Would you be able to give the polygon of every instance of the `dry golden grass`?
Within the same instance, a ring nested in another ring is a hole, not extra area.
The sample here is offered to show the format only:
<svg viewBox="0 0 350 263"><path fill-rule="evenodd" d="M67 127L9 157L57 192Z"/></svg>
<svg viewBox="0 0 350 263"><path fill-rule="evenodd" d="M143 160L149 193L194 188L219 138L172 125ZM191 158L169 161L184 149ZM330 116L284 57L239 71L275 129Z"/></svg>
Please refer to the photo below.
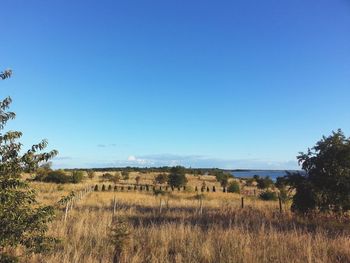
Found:
<svg viewBox="0 0 350 263"><path fill-rule="evenodd" d="M31 255L24 262L53 262L72 263L112 262L117 243L111 237L112 228L118 228L119 219L125 219L129 233L119 248L122 252L120 256L120 262L243 262L350 262L350 243L349 232L341 231L332 231L325 227L317 227L317 223L311 223L297 218L287 211L282 216L278 210L278 202L267 202L246 198L244 210L240 208L240 196L236 194L222 193L205 193L203 199L203 214L199 212L200 203L195 193L175 192L158 198L150 192L92 192L76 203L66 222L63 221L63 209L58 212L56 220L50 225L49 234L62 239L61 247L49 255ZM63 185L63 189L57 185L37 183L32 185L39 191L40 200L48 204L52 204L71 191L99 181L95 179L80 185ZM116 213L113 220L113 197L117 198ZM190 178L190 184L198 186L199 178ZM159 209L161 197L164 204L160 214ZM152 175L146 175L147 181L152 179ZM203 178L210 183L212 178ZM135 174L130 177L132 183Z"/></svg>

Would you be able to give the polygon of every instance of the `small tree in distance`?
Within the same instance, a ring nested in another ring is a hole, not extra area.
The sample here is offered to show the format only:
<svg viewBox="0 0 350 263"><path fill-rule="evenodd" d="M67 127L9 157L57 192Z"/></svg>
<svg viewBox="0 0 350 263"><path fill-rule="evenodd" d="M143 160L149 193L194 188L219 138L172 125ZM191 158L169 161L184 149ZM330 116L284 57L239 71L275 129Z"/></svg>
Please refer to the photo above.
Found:
<svg viewBox="0 0 350 263"><path fill-rule="evenodd" d="M168 177L168 184L172 187L178 187L185 186L187 183L187 179L185 173L185 168L181 166L171 167L170 173Z"/></svg>
<svg viewBox="0 0 350 263"><path fill-rule="evenodd" d="M155 182L159 184L163 184L167 182L168 178L168 176L166 174L162 173L160 174L158 174L155 178Z"/></svg>
<svg viewBox="0 0 350 263"><path fill-rule="evenodd" d="M230 183L227 189L227 192L234 193L240 193L240 186L238 182L234 181Z"/></svg>

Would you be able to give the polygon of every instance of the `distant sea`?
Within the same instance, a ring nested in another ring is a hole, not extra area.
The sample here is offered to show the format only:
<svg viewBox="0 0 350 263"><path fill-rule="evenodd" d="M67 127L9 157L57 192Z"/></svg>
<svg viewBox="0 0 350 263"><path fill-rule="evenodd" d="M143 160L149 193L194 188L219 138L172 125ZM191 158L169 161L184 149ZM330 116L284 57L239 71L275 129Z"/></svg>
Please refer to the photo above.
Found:
<svg viewBox="0 0 350 263"><path fill-rule="evenodd" d="M286 170L232 170L231 173L233 175L236 177L243 178L250 178L254 176L255 175L259 175L257 176L264 177L269 176L272 180L276 180L277 177L281 177L286 175ZM299 171L293 170L289 170L289 172L297 172Z"/></svg>

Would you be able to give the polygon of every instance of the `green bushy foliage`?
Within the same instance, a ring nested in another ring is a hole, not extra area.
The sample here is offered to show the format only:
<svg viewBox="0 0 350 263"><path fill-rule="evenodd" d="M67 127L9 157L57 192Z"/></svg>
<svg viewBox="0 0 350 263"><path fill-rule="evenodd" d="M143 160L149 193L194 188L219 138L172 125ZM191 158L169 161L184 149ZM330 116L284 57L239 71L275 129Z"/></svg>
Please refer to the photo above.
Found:
<svg viewBox="0 0 350 263"><path fill-rule="evenodd" d="M226 187L228 184L228 179L232 177L231 175L220 170L216 170L218 171L215 171L214 176L215 174L216 179L220 184L222 187Z"/></svg>
<svg viewBox="0 0 350 263"><path fill-rule="evenodd" d="M76 171L76 170L72 172L71 181L71 182L77 184L75 183L79 183L83 181L84 177L84 172L82 171Z"/></svg>
<svg viewBox="0 0 350 263"><path fill-rule="evenodd" d="M123 181L124 180L128 180L129 178L129 171L125 170L123 170L121 174L122 174Z"/></svg>
<svg viewBox="0 0 350 263"><path fill-rule="evenodd" d="M167 182L168 178L167 174L163 173L159 174L155 177L155 182L159 184L163 184Z"/></svg>
<svg viewBox="0 0 350 263"><path fill-rule="evenodd" d="M266 189L272 186L273 186L273 182L271 178L269 176L263 177L257 176L259 175L254 175L254 177L253 177L257 183L257 187L260 189Z"/></svg>
<svg viewBox="0 0 350 263"><path fill-rule="evenodd" d="M22 133L17 131L7 131L3 132L4 128L8 121L15 118L15 113L7 111L12 101L9 97L0 102L0 202L0 261L8 263L13 262L19 262L15 255L7 251L15 251L15 247L22 246L27 252L40 253L48 251L57 243L57 240L46 235L47 229L47 224L54 218L54 208L51 206L43 206L38 203L36 199L36 192L29 187L28 183L21 178L22 172L34 172L40 167L40 163L46 162L57 154L57 150L46 153L41 151L46 148L47 144L46 140L32 146L29 150L25 151L21 150L22 144L17 141L22 137ZM0 74L0 79L5 79L11 76L12 71L8 70Z"/></svg>
<svg viewBox="0 0 350 263"><path fill-rule="evenodd" d="M238 182L234 181L232 182L231 182L227 188L227 192L234 193L240 193L240 186Z"/></svg>
<svg viewBox="0 0 350 263"><path fill-rule="evenodd" d="M304 173L289 173L284 179L289 186L296 191L293 200L292 209L297 212L306 213L313 211L344 213L350 210L350 138L346 138L342 131L339 130L328 137L323 136L321 140L317 142L315 146L306 153L302 153L297 157L299 162L302 166Z"/></svg>
<svg viewBox="0 0 350 263"><path fill-rule="evenodd" d="M278 197L276 193L271 191L267 191L269 190L262 192L259 196L260 199L266 201L274 201L278 199Z"/></svg>
<svg viewBox="0 0 350 263"><path fill-rule="evenodd" d="M187 179L185 173L185 168L180 166L176 166L171 168L170 173L168 177L168 184L172 187L178 187L185 186L187 183Z"/></svg>
<svg viewBox="0 0 350 263"><path fill-rule="evenodd" d="M45 177L43 181L45 182L49 182L63 184L72 182L71 181L71 177L66 174L65 171L61 170L57 170L49 172L47 176Z"/></svg>

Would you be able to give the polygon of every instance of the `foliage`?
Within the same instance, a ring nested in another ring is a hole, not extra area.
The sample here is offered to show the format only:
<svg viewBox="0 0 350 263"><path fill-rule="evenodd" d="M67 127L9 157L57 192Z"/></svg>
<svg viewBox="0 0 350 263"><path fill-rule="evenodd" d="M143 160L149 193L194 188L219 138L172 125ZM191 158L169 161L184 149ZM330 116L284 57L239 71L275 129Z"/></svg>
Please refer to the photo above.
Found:
<svg viewBox="0 0 350 263"><path fill-rule="evenodd" d="M57 150L46 153L41 152L47 145L47 141L45 140L33 146L22 154L22 144L17 141L22 137L22 133L17 131L0 132L0 219L1 224L0 231L0 258L2 262L16 262L15 255L10 255L5 252L18 246L23 246L27 252L41 253L50 250L57 240L51 237L46 236L47 224L54 218L54 208L51 206L41 206L36 200L36 193L25 181L21 179L21 173L26 172L33 172L39 168L41 162L46 162L57 154ZM9 97L0 102L0 131L2 131L9 120L15 118L15 113L7 111L11 103L11 98ZM8 70L0 73L0 78L3 79L10 77L12 72Z"/></svg>
<svg viewBox="0 0 350 263"><path fill-rule="evenodd" d="M230 183L227 189L227 192L234 193L240 193L240 186L238 182L234 181Z"/></svg>
<svg viewBox="0 0 350 263"><path fill-rule="evenodd" d="M266 189L272 186L273 185L273 181L272 180L269 176L263 177L257 176L259 175L254 175L254 179L257 183L257 187L260 189Z"/></svg>
<svg viewBox="0 0 350 263"><path fill-rule="evenodd" d="M123 252L126 248L127 244L128 245L130 241L131 230L130 232L131 227L126 218L124 217L115 217L113 219L111 231L110 241L114 247L114 251L113 262L116 263L120 262L120 259Z"/></svg>
<svg viewBox="0 0 350 263"><path fill-rule="evenodd" d="M119 173L114 174L110 173L105 173L101 176L103 181L105 180L110 181L114 183L120 182L118 181L121 179Z"/></svg>
<svg viewBox="0 0 350 263"><path fill-rule="evenodd" d="M246 182L246 186L253 186L255 181L255 179L253 178L249 178L245 180Z"/></svg>
<svg viewBox="0 0 350 263"><path fill-rule="evenodd" d="M231 176L227 173L226 173L221 170L216 170L214 176L215 174L216 179L220 184L223 187L227 187L229 178L233 177Z"/></svg>
<svg viewBox="0 0 350 263"><path fill-rule="evenodd" d="M129 178L129 171L125 170L123 170L121 174L122 174L123 181L124 180L128 180Z"/></svg>
<svg viewBox="0 0 350 263"><path fill-rule="evenodd" d="M95 172L93 170L89 170L88 172L87 170L87 174L89 179L93 179L95 176Z"/></svg>
<svg viewBox="0 0 350 263"><path fill-rule="evenodd" d="M141 177L140 176L136 176L135 179L137 185L138 185L141 179Z"/></svg>
<svg viewBox="0 0 350 263"><path fill-rule="evenodd" d="M328 211L342 213L350 210L350 138L346 138L342 131L338 130L328 137L323 136L312 149L308 149L307 153L301 153L297 158L305 173L290 173L284 178L287 182L296 192L293 198L292 210L304 213L315 211L319 211L323 212Z"/></svg>
<svg viewBox="0 0 350 263"><path fill-rule="evenodd" d="M51 167L51 163L50 162L46 162L48 163L45 163L39 167L36 171L36 176L35 174L34 180L39 181L44 181L44 180L48 175L48 173L52 171Z"/></svg>
<svg viewBox="0 0 350 263"><path fill-rule="evenodd" d="M261 193L260 193L259 197L261 200L268 201L274 201L278 199L277 194L274 192L268 190L266 191L265 191Z"/></svg>
<svg viewBox="0 0 350 263"><path fill-rule="evenodd" d="M172 187L178 187L185 186L187 183L187 179L185 173L185 168L181 166L171 167L170 173L168 177L168 184Z"/></svg>
<svg viewBox="0 0 350 263"><path fill-rule="evenodd" d="M72 172L71 181L71 182L77 184L75 183L79 183L83 181L84 177L84 172L82 171L78 171L76 170Z"/></svg>
<svg viewBox="0 0 350 263"><path fill-rule="evenodd" d="M167 174L163 173L159 174L155 177L155 182L159 184L163 184L167 182L168 178Z"/></svg>
<svg viewBox="0 0 350 263"><path fill-rule="evenodd" d="M66 174L64 170L53 170L55 171L50 171L47 176L42 180L45 182L49 182L61 184L69 183L72 181L70 176Z"/></svg>

